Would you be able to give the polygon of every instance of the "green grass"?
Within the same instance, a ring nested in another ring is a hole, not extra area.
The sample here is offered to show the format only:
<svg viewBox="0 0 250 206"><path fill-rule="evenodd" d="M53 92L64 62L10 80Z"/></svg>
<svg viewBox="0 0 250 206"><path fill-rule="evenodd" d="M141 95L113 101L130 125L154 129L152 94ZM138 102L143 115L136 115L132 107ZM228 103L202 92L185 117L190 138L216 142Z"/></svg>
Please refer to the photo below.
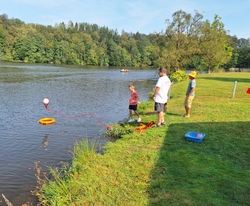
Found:
<svg viewBox="0 0 250 206"><path fill-rule="evenodd" d="M184 113L183 102L188 80L173 85L171 91L171 98L168 104L168 112L165 116L166 126L159 128L149 128L145 131L128 133L122 131L122 137L115 142L109 142L105 147L104 154L97 154L94 148L89 147L85 141L77 143L72 154L72 164L62 169L55 168L50 170L54 178L46 181L37 193L43 205L140 205L188 205L193 206L197 205L234 206L250 205L250 163L249 159L250 153L249 141L250 137L250 95L245 92L250 86L250 73L221 73L217 74L198 75L197 82L196 96L194 100L190 118L184 118L180 116ZM156 121L157 117L153 110L153 102L142 103L140 112L143 122ZM199 131L207 134L201 143L187 142L183 136L189 131ZM125 130L130 131L137 127L137 123L125 125ZM238 82L235 98L231 98L235 80ZM115 131L116 136L120 128Z"/></svg>

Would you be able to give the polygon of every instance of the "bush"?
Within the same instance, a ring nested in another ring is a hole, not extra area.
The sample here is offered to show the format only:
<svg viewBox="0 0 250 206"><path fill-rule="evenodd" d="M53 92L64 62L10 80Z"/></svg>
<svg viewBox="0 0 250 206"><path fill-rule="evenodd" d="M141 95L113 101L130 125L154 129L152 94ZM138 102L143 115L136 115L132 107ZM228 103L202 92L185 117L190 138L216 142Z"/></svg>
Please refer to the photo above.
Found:
<svg viewBox="0 0 250 206"><path fill-rule="evenodd" d="M187 77L186 72L182 70L177 70L177 71L171 74L170 77L171 81L174 82L179 82L185 80Z"/></svg>
<svg viewBox="0 0 250 206"><path fill-rule="evenodd" d="M139 114L142 115L146 113L147 111L148 113L148 110L153 108L153 104L152 101L154 92L153 94L153 91L151 96L150 94L150 98L148 102L142 102L138 105L137 109Z"/></svg>
<svg viewBox="0 0 250 206"><path fill-rule="evenodd" d="M114 126L110 128L110 129L105 132L105 135L111 138L118 139L120 139L123 135L132 133L133 132L132 128L129 128L118 125L114 125Z"/></svg>

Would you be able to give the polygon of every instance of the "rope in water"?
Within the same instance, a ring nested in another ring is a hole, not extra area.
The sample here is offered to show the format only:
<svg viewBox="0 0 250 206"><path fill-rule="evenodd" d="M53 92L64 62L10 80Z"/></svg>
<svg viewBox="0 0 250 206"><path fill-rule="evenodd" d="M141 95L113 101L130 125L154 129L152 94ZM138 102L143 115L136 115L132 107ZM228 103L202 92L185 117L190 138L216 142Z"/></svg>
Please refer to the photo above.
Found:
<svg viewBox="0 0 250 206"><path fill-rule="evenodd" d="M47 104L46 106L45 104L45 109L46 107L47 111L55 113L59 115L64 118L75 118L85 116L90 116L96 119L99 123L105 127L106 127L107 130L110 129L110 126L109 126L105 124L98 118L93 114L80 114L72 116L68 116L64 115L59 112L55 110L49 109Z"/></svg>

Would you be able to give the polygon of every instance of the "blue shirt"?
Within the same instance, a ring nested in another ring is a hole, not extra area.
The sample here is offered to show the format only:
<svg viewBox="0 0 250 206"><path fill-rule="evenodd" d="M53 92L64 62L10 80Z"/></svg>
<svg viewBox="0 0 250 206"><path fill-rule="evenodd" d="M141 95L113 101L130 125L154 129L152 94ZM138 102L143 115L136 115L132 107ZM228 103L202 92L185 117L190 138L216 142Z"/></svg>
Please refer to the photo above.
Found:
<svg viewBox="0 0 250 206"><path fill-rule="evenodd" d="M190 80L188 86L186 93L186 95L188 95L192 89L193 88L197 87L196 86L196 82L194 78L193 80ZM195 92L192 92L190 96L195 96Z"/></svg>

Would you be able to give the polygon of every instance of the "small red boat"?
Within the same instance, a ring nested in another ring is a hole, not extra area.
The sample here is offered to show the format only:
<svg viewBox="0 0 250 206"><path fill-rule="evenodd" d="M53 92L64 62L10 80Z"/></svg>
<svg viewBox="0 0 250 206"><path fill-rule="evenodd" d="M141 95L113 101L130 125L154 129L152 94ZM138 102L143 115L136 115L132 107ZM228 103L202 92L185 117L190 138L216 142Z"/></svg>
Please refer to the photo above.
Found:
<svg viewBox="0 0 250 206"><path fill-rule="evenodd" d="M122 69L122 70L119 71L121 72L128 72L130 71L126 69Z"/></svg>

